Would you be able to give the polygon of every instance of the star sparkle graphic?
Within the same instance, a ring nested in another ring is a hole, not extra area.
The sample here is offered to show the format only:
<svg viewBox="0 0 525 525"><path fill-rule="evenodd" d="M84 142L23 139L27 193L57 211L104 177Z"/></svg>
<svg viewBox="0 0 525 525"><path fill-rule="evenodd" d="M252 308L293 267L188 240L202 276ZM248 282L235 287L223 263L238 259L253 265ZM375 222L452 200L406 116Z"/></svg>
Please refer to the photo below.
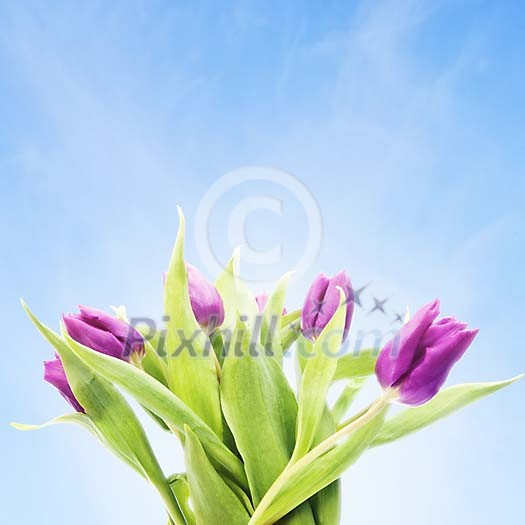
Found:
<svg viewBox="0 0 525 525"><path fill-rule="evenodd" d="M394 319L391 324L399 323L403 324L404 322L404 314L399 314L398 312L394 312Z"/></svg>
<svg viewBox="0 0 525 525"><path fill-rule="evenodd" d="M361 294L370 286L371 282L370 282L365 285L357 289L353 289L353 296L354 304L358 305L359 307L363 308L363 305L361 299Z"/></svg>
<svg viewBox="0 0 525 525"><path fill-rule="evenodd" d="M382 300L379 299L374 296L372 296L374 302L374 306L369 310L370 311L366 314L369 315L377 311L382 313L382 314L386 315L386 310L385 312L384 306L390 298L391 297L388 297Z"/></svg>

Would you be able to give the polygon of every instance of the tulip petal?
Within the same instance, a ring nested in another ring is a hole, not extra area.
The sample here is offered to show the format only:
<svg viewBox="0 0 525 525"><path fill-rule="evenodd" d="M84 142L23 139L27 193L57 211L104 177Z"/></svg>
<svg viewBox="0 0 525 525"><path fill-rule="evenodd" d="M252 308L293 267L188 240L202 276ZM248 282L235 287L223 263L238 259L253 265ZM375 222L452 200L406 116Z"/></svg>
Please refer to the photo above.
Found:
<svg viewBox="0 0 525 525"><path fill-rule="evenodd" d="M268 296L266 292L264 292L256 296L256 302L260 313L262 313L263 312L267 302L268 298Z"/></svg>
<svg viewBox="0 0 525 525"><path fill-rule="evenodd" d="M311 285L306 297L301 316L301 328L304 336L309 339L316 339L328 323L335 313L339 306L339 295L338 288L342 289L345 295L346 315L343 336L343 343L346 338L349 330L354 308L354 296L350 280L345 272L342 271L330 278L323 274L318 275Z"/></svg>
<svg viewBox="0 0 525 525"><path fill-rule="evenodd" d="M79 305L80 315L79 317L87 323L92 326L113 334L125 347L125 355L127 356L134 351L141 352L144 348L144 341L142 335L132 326L126 322L103 311L95 308Z"/></svg>
<svg viewBox="0 0 525 525"><path fill-rule="evenodd" d="M400 390L400 402L411 405L421 405L435 396L446 380L452 367L462 356L468 348L479 331L463 329L444 337L433 346L427 348L423 357L403 381Z"/></svg>
<svg viewBox="0 0 525 525"><path fill-rule="evenodd" d="M346 314L344 331L343 336L343 343L346 339L349 331L354 309L354 295L353 290L350 279L347 274L343 270L332 278L330 284L336 288L338 287L342 289L345 295L346 305ZM339 297L337 294L337 300Z"/></svg>
<svg viewBox="0 0 525 525"><path fill-rule="evenodd" d="M44 361L44 380L54 386L60 393L73 407L78 412L84 412L84 410L74 395L69 384L61 361L58 358L51 361Z"/></svg>
<svg viewBox="0 0 525 525"><path fill-rule="evenodd" d="M387 388L395 385L410 369L413 363L418 357L417 353L420 342L428 329L439 314L439 302L436 298L436 300L424 306L416 312L412 319L405 324L400 330L399 334L385 345L378 358L376 366L376 374L380 383L383 388Z"/></svg>
<svg viewBox="0 0 525 525"><path fill-rule="evenodd" d="M325 293L319 306L314 331L315 338L319 336L323 329L333 317L339 306L340 296L338 289L339 284L335 283L335 279L331 279ZM336 281L340 282L341 278Z"/></svg>
<svg viewBox="0 0 525 525"><path fill-rule="evenodd" d="M324 297L330 282L329 278L324 274L320 274L315 279L309 289L304 303L301 315L301 327L303 332L306 337L318 336L321 330L317 331L316 328L317 320L320 312L324 307Z"/></svg>
<svg viewBox="0 0 525 525"><path fill-rule="evenodd" d="M83 345L93 349L104 354L119 358L123 358L125 354L125 349L123 344L111 333L88 324L77 315L65 315L63 318L67 331L72 338Z"/></svg>
<svg viewBox="0 0 525 525"><path fill-rule="evenodd" d="M435 344L439 341L460 330L466 328L466 323L458 322L454 317L445 317L436 322L429 327L422 339L420 345L424 348L436 345Z"/></svg>
<svg viewBox="0 0 525 525"><path fill-rule="evenodd" d="M224 321L224 308L222 299L217 290L204 276L197 268L188 263L186 266L188 277L188 286L192 310L198 323L202 326L207 326L212 330L221 325Z"/></svg>

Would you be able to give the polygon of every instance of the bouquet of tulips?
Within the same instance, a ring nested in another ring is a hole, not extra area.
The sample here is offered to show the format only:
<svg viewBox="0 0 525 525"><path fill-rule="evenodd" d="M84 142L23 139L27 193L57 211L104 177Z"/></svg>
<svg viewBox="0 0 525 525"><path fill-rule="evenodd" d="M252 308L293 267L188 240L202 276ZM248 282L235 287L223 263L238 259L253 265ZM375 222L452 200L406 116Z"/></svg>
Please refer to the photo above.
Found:
<svg viewBox="0 0 525 525"><path fill-rule="evenodd" d="M422 428L464 406L512 383L516 378L502 382L464 384L441 390L450 370L469 347L478 332L451 317L439 318L438 300L421 307L383 348L344 354L341 350L349 331L355 302L349 277L343 272L330 278L320 274L310 287L302 309L287 313L284 303L289 274L280 279L271 295L254 297L239 276L237 252L213 286L184 259L184 218L180 212L180 227L165 280L165 329L129 322L122 307L112 315L93 308L80 307L80 313L64 316L59 334L42 324L24 304L29 317L56 352L55 360L45 362L45 380L54 385L75 410L48 423L77 423L85 427L109 449L157 489L168 515L169 525L335 525L340 522L341 475L369 448L381 446ZM180 443L184 452L186 472L167 475L162 469L142 425L121 391L135 398L145 411ZM349 416L351 405L366 379L375 373L382 393L361 411ZM297 393L292 389L282 369L283 359L295 344L299 375ZM342 381L346 384L333 406L326 401L332 384ZM388 417L392 403L407 407ZM22 430L40 427L16 424Z"/></svg>

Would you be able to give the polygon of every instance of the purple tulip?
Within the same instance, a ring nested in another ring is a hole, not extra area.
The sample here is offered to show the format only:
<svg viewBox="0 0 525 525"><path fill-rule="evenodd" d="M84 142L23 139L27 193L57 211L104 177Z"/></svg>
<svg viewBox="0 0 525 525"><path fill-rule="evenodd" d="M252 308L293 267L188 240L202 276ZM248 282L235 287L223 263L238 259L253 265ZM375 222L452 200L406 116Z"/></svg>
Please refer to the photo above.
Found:
<svg viewBox="0 0 525 525"><path fill-rule="evenodd" d="M80 314L63 315L63 319L68 334L76 341L99 352L121 359L128 360L135 351L141 355L144 351L144 341L140 333L127 323L100 310L91 307L79 306ZM44 362L44 380L56 387L66 400L79 412L85 411L75 397L68 382L61 360L57 356L56 360Z"/></svg>
<svg viewBox="0 0 525 525"><path fill-rule="evenodd" d="M472 342L478 332L478 329L468 329L466 324L449 317L436 321L439 314L439 301L435 300L419 309L411 320L401 328L399 334L385 345L378 358L376 366L376 374L382 387L398 389L400 402L410 405L420 405L434 397L443 385L453 365L460 359Z"/></svg>
<svg viewBox="0 0 525 525"><path fill-rule="evenodd" d="M68 334L77 342L101 353L126 360L135 352L141 354L144 350L144 340L138 331L127 323L100 310L91 307L79 306L80 313L65 315L63 319Z"/></svg>
<svg viewBox="0 0 525 525"><path fill-rule="evenodd" d="M222 299L214 285L210 283L198 269L187 262L188 284L191 305L196 319L199 324L210 332L224 323L224 308Z"/></svg>
<svg viewBox="0 0 525 525"><path fill-rule="evenodd" d="M62 363L58 357L54 360L44 362L44 380L56 387L64 398L70 403L77 412L84 412L84 410L74 395L68 382Z"/></svg>
<svg viewBox="0 0 525 525"><path fill-rule="evenodd" d="M214 285L210 283L198 269L187 262L186 264L188 279L188 288L192 310L199 325L208 332L210 333L224 322L225 313L222 299ZM164 281L165 283L167 273L164 273Z"/></svg>
<svg viewBox="0 0 525 525"><path fill-rule="evenodd" d="M344 292L346 297L346 317L343 336L343 341L346 339L350 326L354 308L354 295L350 279L344 271L342 271L330 278L323 274L318 275L310 287L305 300L301 315L301 329L304 336L311 339L317 338L321 332L331 319L339 306L340 296L337 288L341 288Z"/></svg>

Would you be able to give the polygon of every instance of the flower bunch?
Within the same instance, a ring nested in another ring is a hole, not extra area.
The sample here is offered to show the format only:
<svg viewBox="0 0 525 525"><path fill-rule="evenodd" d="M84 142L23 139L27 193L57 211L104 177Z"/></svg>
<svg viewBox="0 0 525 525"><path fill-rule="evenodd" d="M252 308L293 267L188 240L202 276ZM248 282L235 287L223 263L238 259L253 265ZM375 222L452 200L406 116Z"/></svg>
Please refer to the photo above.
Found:
<svg viewBox="0 0 525 525"><path fill-rule="evenodd" d="M44 376L75 410L50 422L75 422L89 429L106 447L154 486L163 502L171 525L335 525L340 522L341 476L368 449L397 440L514 381L466 384L442 389L450 370L472 343L478 331L451 317L439 318L439 301L434 301L422 307L383 348L350 353L342 352L352 323L354 300L351 281L344 271L330 277L320 274L309 287L302 309L288 312L284 306L289 274L282 277L271 294L254 297L239 276L239 255L237 251L214 285L184 259L184 218L180 213L180 226L169 267L164 279L164 328L160 330L128 322L123 308L113 314L82 306L77 314L64 315L59 334L41 323L24 304L32 321L55 350L55 358L44 363ZM120 390L134 397L149 415L178 441L183 450L187 472L165 475L141 423ZM382 389L367 408L349 416L351 405L367 378L375 374ZM283 373L283 360L295 345L300 377L296 393ZM337 381L345 384L335 404L328 403L329 391ZM394 402L406 407L390 417L389 408ZM18 429L41 428L17 424Z"/></svg>

